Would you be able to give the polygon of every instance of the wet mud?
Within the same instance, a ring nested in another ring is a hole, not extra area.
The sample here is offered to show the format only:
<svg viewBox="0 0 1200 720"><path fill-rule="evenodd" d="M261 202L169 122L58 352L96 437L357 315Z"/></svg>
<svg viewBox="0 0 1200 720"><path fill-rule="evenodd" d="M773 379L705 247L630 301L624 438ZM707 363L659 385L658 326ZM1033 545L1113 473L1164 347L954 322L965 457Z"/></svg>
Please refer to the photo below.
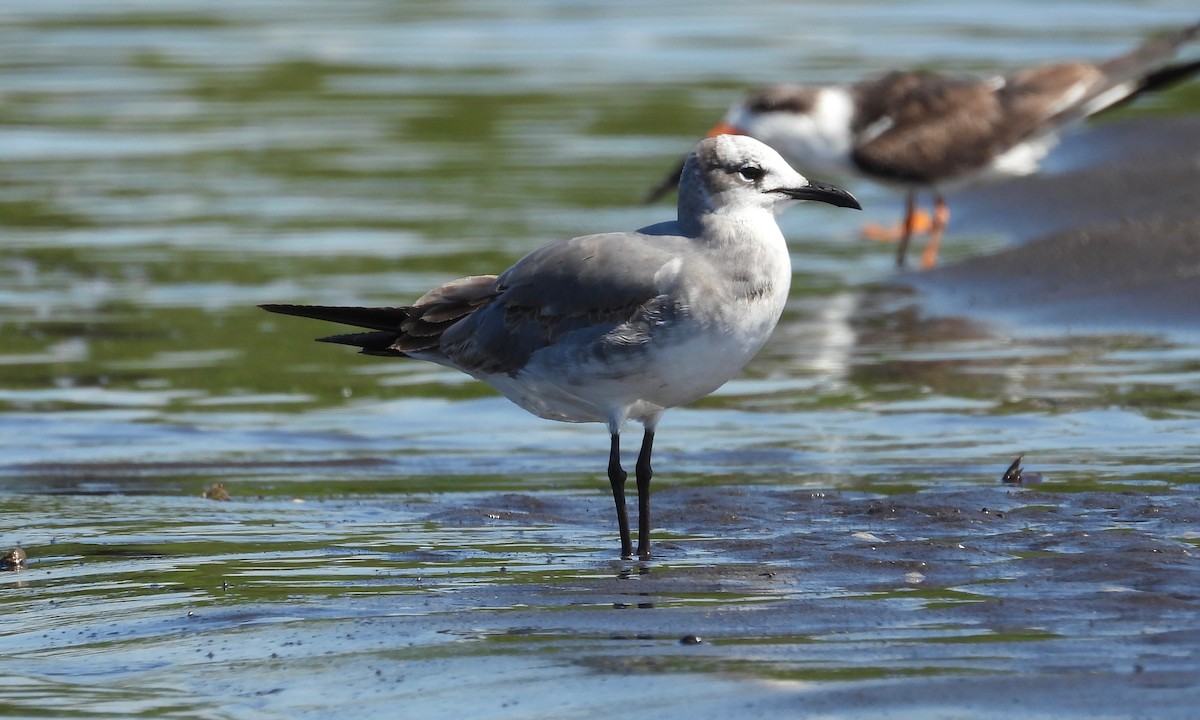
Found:
<svg viewBox="0 0 1200 720"><path fill-rule="evenodd" d="M105 557L106 544L133 541L115 530L98 541L40 542L20 578L32 610L0 640L6 676L25 679L24 702L32 705L59 691L48 680L107 687L118 706L192 717L325 717L335 704L350 704L369 717L402 708L430 718L587 716L607 707L603 698L619 697L623 716L660 717L686 705L695 716L945 717L1099 717L1189 718L1200 695L1197 611L1200 607L1200 505L1191 489L1150 484L1116 489L987 487L880 494L770 488L666 488L656 494L658 555L649 563L617 559L608 499L602 494L518 493L410 497L402 501L326 499L297 505L257 500L211 503L198 497L179 507L181 542L163 547L164 532L138 552ZM127 615L108 587L158 586ZM130 518L164 512L164 502L135 496L125 503ZM44 510L80 514L96 497L61 497ZM42 516L39 530L61 533L63 521ZM94 652L104 653L104 667L89 667Z"/></svg>
<svg viewBox="0 0 1200 720"><path fill-rule="evenodd" d="M1063 154L1084 166L977 188L951 196L952 206L963 216L954 220L963 233L1002 231L1017 240L1011 247L992 254L971 257L930 271L895 278L895 285L918 290L919 300L933 314L966 314L978 320L998 320L1015 331L1177 333L1195 336L1200 330L1200 202L1200 117L1133 119L1085 130L1071 139Z"/></svg>

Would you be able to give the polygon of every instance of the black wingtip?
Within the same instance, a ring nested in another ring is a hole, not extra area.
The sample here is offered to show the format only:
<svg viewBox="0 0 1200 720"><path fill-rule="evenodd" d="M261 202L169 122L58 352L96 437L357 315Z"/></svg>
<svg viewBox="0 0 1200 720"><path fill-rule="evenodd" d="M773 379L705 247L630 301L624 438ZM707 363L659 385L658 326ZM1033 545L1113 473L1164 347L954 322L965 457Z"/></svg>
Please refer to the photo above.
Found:
<svg viewBox="0 0 1200 720"><path fill-rule="evenodd" d="M1200 74L1200 60L1196 60L1167 66L1146 76L1138 92L1148 92L1167 87L1175 83L1186 79L1193 75Z"/></svg>
<svg viewBox="0 0 1200 720"><path fill-rule="evenodd" d="M316 342L344 345L358 348L362 354L391 357L407 357L404 353L392 347L398 338L398 334L394 332L379 331L375 332L339 334L317 338Z"/></svg>
<svg viewBox="0 0 1200 720"><path fill-rule="evenodd" d="M258 307L269 312L300 317L312 317L311 311L315 306L298 305L294 304L276 304L268 303L266 304L259 304Z"/></svg>
<svg viewBox="0 0 1200 720"><path fill-rule="evenodd" d="M659 200L678 187L686 159L679 161L673 170L656 186L649 191L643 198L643 204L651 204Z"/></svg>
<svg viewBox="0 0 1200 720"><path fill-rule="evenodd" d="M409 308L399 307L356 307L274 304L263 304L258 306L269 312L331 322L380 331L395 331L409 316Z"/></svg>

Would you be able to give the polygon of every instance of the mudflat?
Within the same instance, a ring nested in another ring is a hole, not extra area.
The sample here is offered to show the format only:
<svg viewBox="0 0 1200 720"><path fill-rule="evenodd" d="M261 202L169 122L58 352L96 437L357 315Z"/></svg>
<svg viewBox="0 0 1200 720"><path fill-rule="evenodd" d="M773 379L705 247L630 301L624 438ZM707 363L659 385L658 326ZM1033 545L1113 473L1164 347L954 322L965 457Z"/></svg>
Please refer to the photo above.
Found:
<svg viewBox="0 0 1200 720"><path fill-rule="evenodd" d="M968 258L927 272L900 275L893 283L919 291L918 301L931 313L964 315L979 320L1002 320L1009 329L1047 333L1113 331L1152 334L1200 332L1200 117L1141 118L1087 129L1069 141L1063 156L1084 163L1083 167L970 189L951 197L958 216L953 220L961 232L1004 232L1016 241L1001 252Z"/></svg>

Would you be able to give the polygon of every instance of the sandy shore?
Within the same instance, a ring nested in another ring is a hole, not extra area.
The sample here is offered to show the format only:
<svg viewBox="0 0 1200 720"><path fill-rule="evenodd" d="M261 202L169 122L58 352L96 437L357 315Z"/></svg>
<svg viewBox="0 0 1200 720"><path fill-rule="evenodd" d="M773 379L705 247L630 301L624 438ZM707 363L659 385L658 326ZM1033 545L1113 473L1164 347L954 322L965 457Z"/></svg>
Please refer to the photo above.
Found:
<svg viewBox="0 0 1200 720"><path fill-rule="evenodd" d="M1014 238L1014 245L995 254L973 257L925 272L911 272L894 278L891 285L916 289L919 303L932 315L966 315L1031 332L1093 332L1200 333L1200 150L1200 117L1136 119L1085 130L1063 145L1063 159L1083 167L970 189L949 197L955 215L947 243L953 243L953 233L1004 232Z"/></svg>

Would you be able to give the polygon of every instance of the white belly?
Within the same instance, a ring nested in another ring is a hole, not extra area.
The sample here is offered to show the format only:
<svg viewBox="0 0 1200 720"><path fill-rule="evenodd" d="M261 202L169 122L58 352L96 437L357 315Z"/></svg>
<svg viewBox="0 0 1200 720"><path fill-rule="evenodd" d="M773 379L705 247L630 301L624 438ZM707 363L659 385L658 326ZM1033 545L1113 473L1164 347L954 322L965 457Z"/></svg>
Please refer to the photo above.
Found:
<svg viewBox="0 0 1200 720"><path fill-rule="evenodd" d="M784 296L779 302L761 300L744 308L739 323L700 327L686 323L665 332L663 337L627 353L611 354L603 360L571 348L550 348L540 352L515 376L490 376L483 379L521 407L541 417L568 422L603 422L618 430L627 419L655 422L664 409L686 404L710 394L742 370L766 342L782 310Z"/></svg>

